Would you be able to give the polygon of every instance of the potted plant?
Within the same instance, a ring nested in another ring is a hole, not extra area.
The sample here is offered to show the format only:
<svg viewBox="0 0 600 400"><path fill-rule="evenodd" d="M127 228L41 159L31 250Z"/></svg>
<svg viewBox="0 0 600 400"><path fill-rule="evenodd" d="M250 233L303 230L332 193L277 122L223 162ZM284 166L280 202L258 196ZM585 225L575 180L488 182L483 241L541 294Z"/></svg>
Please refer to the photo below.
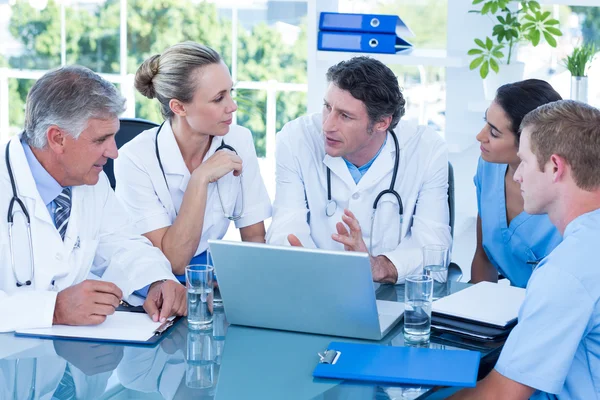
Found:
<svg viewBox="0 0 600 400"><path fill-rule="evenodd" d="M563 35L558 27L559 21L551 17L551 11L542 12L540 4L536 1L518 0L472 0L472 5L481 5L481 9L469 11L488 16L495 24L492 31L492 38L486 36L484 40L477 38L473 41L478 46L469 50L468 55L475 57L470 64L470 70L479 69L479 73L484 82L484 89L487 98L494 96L497 87L505 83L517 81L523 79L524 64L515 62L517 44L530 42L535 47L544 40L552 47L557 47L556 37ZM491 69L497 75L489 75Z"/></svg>
<svg viewBox="0 0 600 400"><path fill-rule="evenodd" d="M588 83L587 72L596 52L595 51L595 45L591 44L580 46L575 48L572 53L564 59L565 66L571 74L571 85L570 98L587 103L588 99Z"/></svg>

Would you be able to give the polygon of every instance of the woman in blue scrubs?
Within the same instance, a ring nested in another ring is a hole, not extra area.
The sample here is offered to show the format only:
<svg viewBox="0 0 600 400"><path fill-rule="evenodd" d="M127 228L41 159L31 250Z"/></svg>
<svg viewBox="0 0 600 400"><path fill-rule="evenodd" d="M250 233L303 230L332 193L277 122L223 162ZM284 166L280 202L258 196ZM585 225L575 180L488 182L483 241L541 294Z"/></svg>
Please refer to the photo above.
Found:
<svg viewBox="0 0 600 400"><path fill-rule="evenodd" d="M526 287L528 281L536 264L551 252L562 239L559 233L551 223L546 215L530 215L523 211L523 201L519 184L513 181L513 176L520 162L517 156L520 134L519 129L523 116L541 105L562 99L560 95L544 80L531 79L501 86L484 117L486 124L476 138L481 144L481 155L474 181L477 191L478 210L477 227L477 245L471 268L471 278L473 283L484 281L497 282L499 274L507 278L513 286Z"/></svg>

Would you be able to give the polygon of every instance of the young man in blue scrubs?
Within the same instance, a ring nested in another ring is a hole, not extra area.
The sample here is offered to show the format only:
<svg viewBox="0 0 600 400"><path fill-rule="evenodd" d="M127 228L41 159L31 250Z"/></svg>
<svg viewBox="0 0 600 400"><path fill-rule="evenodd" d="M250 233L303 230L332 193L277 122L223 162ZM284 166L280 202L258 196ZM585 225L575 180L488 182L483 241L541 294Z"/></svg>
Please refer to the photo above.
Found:
<svg viewBox="0 0 600 400"><path fill-rule="evenodd" d="M579 102L564 100L545 105L531 112L523 119L519 151L521 162L513 178L520 183L526 213L535 214L546 213L563 236L563 242L536 267L527 286L527 294L519 313L519 322L508 338L495 369L473 389L467 389L457 393L453 398L462 399L496 398L501 399L600 399L600 268L598 264L597 248L600 236L600 110Z"/></svg>

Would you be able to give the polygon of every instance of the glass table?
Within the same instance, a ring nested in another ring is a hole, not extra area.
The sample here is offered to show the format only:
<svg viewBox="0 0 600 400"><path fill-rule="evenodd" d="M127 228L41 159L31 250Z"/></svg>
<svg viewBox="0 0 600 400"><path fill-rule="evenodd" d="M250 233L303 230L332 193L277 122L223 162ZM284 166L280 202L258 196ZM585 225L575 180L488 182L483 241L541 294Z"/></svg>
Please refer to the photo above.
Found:
<svg viewBox="0 0 600 400"><path fill-rule="evenodd" d="M214 399L226 400L253 399L317 399L321 400L348 399L398 399L443 398L443 389L423 386L386 386L317 379L312 378L312 371L319 359L317 353L325 350L331 341L367 342L358 340L228 325L222 308L215 310L213 325L205 331L190 331L185 320L179 322L156 347L118 345L59 340L24 339L8 334L0 334L0 399ZM488 344L469 341L458 336L433 333L428 347L444 349L469 349L481 352L480 378L488 373L495 363L503 343ZM404 297L404 285L382 285L377 290L377 298L383 300L402 301ZM395 346L405 346L400 322L379 344ZM461 290L469 285L452 281L449 292Z"/></svg>

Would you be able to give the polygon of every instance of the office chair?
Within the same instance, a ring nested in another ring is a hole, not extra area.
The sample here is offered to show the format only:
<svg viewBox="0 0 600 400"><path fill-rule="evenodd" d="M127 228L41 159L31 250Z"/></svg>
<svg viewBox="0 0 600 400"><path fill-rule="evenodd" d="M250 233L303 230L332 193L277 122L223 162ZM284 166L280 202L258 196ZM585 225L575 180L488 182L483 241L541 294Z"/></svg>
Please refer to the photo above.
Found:
<svg viewBox="0 0 600 400"><path fill-rule="evenodd" d="M120 128L115 137L116 144L118 149L138 135L140 133L144 131L158 126L158 124L147 120L136 118L120 118ZM112 159L109 159L103 168L110 182L112 188L115 189L116 185L114 174L114 163Z"/></svg>
<svg viewBox="0 0 600 400"><path fill-rule="evenodd" d="M449 217L449 221L451 232L451 237L453 238L454 231L455 217L455 188L453 166L449 161L448 163L448 195ZM448 268L448 275L447 280L458 281L462 278L462 271L460 267L455 263L451 262Z"/></svg>

